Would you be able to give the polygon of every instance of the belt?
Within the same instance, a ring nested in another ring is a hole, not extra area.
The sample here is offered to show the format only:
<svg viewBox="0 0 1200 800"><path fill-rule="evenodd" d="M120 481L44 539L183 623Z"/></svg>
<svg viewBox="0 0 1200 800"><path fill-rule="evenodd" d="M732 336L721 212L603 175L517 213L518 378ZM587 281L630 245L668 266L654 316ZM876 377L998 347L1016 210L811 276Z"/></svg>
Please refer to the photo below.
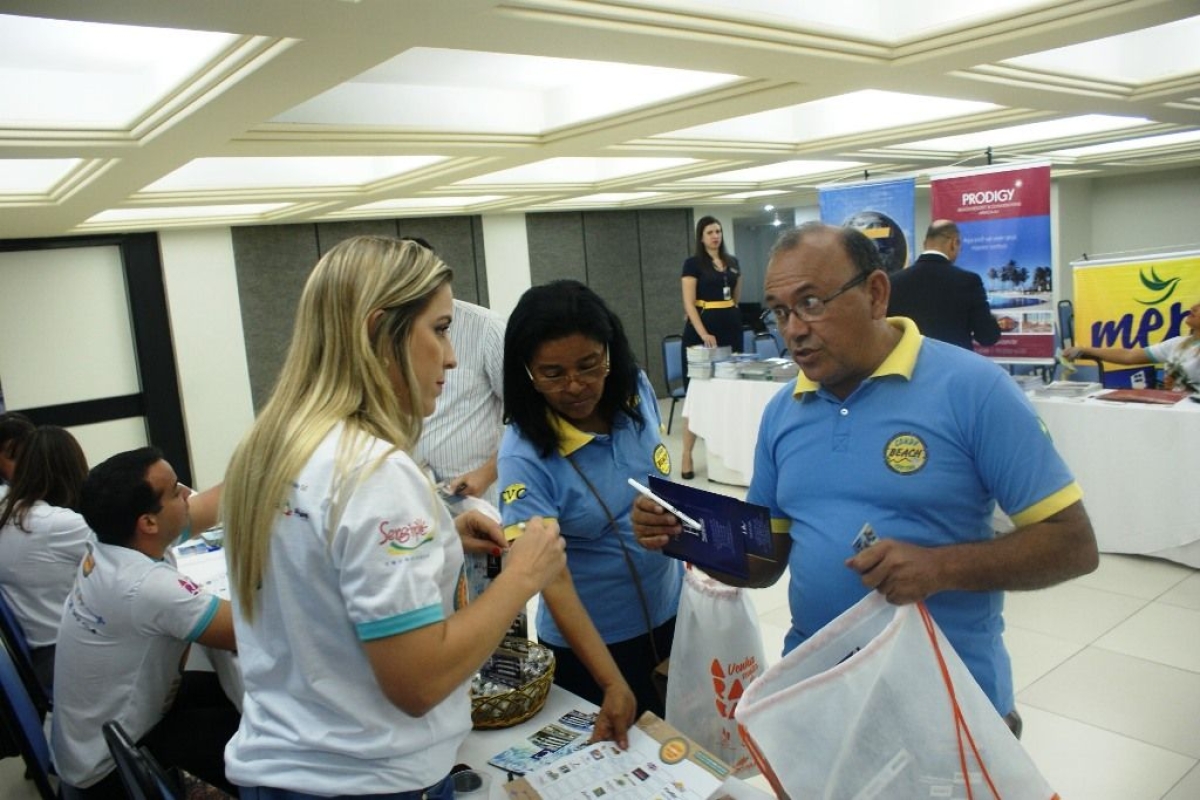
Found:
<svg viewBox="0 0 1200 800"><path fill-rule="evenodd" d="M702 310L715 309L733 308L736 304L731 300L709 301L697 300L694 304Z"/></svg>

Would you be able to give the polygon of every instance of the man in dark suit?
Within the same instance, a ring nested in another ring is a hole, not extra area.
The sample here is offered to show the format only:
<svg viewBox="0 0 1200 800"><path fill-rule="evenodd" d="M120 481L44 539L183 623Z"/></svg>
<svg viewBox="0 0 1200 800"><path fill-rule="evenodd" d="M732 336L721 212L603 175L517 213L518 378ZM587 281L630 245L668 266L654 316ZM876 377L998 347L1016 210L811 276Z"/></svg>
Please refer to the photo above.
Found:
<svg viewBox="0 0 1200 800"><path fill-rule="evenodd" d="M914 320L922 334L972 350L972 338L985 346L995 344L1000 338L1000 329L991 312L980 275L954 266L953 262L961 250L961 237L955 222L937 219L928 228L924 242L924 250L911 267L891 275L891 293L888 309L888 316L904 316Z"/></svg>

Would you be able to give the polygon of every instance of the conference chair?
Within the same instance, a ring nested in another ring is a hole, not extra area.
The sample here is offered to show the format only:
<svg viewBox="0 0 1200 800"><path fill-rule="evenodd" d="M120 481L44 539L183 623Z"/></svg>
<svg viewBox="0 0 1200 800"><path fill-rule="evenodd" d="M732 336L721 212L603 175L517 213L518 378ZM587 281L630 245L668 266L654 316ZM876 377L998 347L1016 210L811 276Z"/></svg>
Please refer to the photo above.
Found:
<svg viewBox="0 0 1200 800"><path fill-rule="evenodd" d="M1099 359L1081 358L1074 362L1074 371L1069 370L1060 364L1056 365L1054 377L1057 380L1092 382L1104 385L1104 365ZM1073 346L1075 342L1075 318L1072 301L1068 299L1059 300L1057 307L1059 332L1058 341L1060 350Z"/></svg>
<svg viewBox="0 0 1200 800"><path fill-rule="evenodd" d="M786 343L773 315L770 311L764 311L761 316L766 333L772 336L776 343L778 356L783 357L787 357L788 349Z"/></svg>
<svg viewBox="0 0 1200 800"><path fill-rule="evenodd" d="M102 724L102 733L116 765L118 773L130 800L177 800L183 796L182 788L159 763L147 748L138 746L116 720Z"/></svg>
<svg viewBox="0 0 1200 800"><path fill-rule="evenodd" d="M0 591L0 636L8 646L18 673L25 685L41 718L52 708L52 697L49 689L42 685L34 670L31 651L24 631L2 591Z"/></svg>
<svg viewBox="0 0 1200 800"><path fill-rule="evenodd" d="M754 329L747 325L743 325L743 340L741 348L741 353L753 353L756 349L755 341L756 335Z"/></svg>
<svg viewBox="0 0 1200 800"><path fill-rule="evenodd" d="M761 359L780 357L781 353L779 345L775 338L768 332L756 334L755 341L755 351Z"/></svg>
<svg viewBox="0 0 1200 800"><path fill-rule="evenodd" d="M56 800L59 795L53 783L50 750L42 724L41 717L25 684L18 672L14 659L7 643L0 643L0 687L4 699L0 704L0 715L5 727L17 744L26 765L26 775L35 785L40 796L45 800Z"/></svg>
<svg viewBox="0 0 1200 800"><path fill-rule="evenodd" d="M678 402L686 397L686 386L684 382L684 373L682 336L678 334L669 334L663 338L662 349L664 376L667 392L672 401L668 420L667 433L670 434L674 411Z"/></svg>

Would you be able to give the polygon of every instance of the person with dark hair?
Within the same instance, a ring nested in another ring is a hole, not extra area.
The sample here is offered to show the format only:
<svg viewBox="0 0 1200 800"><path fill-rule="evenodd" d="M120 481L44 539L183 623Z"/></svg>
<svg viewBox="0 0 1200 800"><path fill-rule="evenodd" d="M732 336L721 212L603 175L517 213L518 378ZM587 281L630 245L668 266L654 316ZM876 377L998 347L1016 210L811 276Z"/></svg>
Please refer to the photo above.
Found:
<svg viewBox="0 0 1200 800"><path fill-rule="evenodd" d="M9 604L30 646L34 668L40 683L50 691L53 681L55 644L63 607L88 542L95 539L79 511L82 486L88 470L83 450L73 436L60 426L39 426L23 440L21 464L7 495L0 499L0 590Z"/></svg>
<svg viewBox="0 0 1200 800"><path fill-rule="evenodd" d="M1010 660L1003 641L1003 591L1040 589L1095 570L1098 563L1097 543L1077 484L1023 392L1000 367L988 360L920 334L910 319L886 317L890 284L873 244L859 230L809 223L783 234L772 249L765 281L765 303L776 318L802 374L773 398L763 413L747 501L771 509L774 552L772 559L750 559L750 579L718 575L729 584L762 587L774 583L787 569L792 623L784 644L789 652L875 589L896 605L923 601L999 713L1019 736ZM638 501L632 518L640 544L655 550L682 531L678 520L652 501ZM992 514L997 504L1016 522L1016 530L999 537L993 533ZM856 553L853 544L865 522L874 527L879 541Z"/></svg>
<svg viewBox="0 0 1200 800"><path fill-rule="evenodd" d="M961 251L962 241L957 224L948 220L935 220L928 228L924 242L924 250L911 266L890 275L891 286L888 315L912 318L921 334L972 350L972 339L985 346L996 344L1001 334L998 322L992 314L981 277L976 273L957 267L953 263Z"/></svg>
<svg viewBox="0 0 1200 800"><path fill-rule="evenodd" d="M650 680L657 658L669 656L682 581L681 562L636 548L628 516L636 492L626 483L630 477L644 484L648 474L668 475L671 461L661 438L661 425L655 393L637 363L620 320L592 290L576 281L558 281L527 290L510 316L505 338L504 367L506 431L501 443L499 462L503 525L514 536L522 523L537 515L557 518L567 546L568 569L544 591L536 622L538 639L556 653L555 683L595 703L618 725L628 726L636 707L664 715L664 707Z"/></svg>
<svg viewBox="0 0 1200 800"><path fill-rule="evenodd" d="M682 356L685 376L687 371L686 348L699 345L710 347L726 346L740 351L743 341L741 312L738 306L741 286L741 273L737 259L726 250L721 223L712 216L704 216L697 222L694 253L684 262L681 281L683 303L686 319L682 337ZM685 417L680 476L687 481L694 477L693 452L696 439Z"/></svg>
<svg viewBox="0 0 1200 800"><path fill-rule="evenodd" d="M35 427L32 421L26 416L18 412L5 412L0 415L0 498L2 498L13 478L17 458L24 439L34 431Z"/></svg>
<svg viewBox="0 0 1200 800"><path fill-rule="evenodd" d="M55 701L50 742L59 776L75 795L90 800L123 798L125 793L100 727L113 719L165 764L179 766L210 783L235 792L224 773L223 749L238 726L239 714L211 672L181 672L191 643L232 651L236 648L229 602L203 591L163 559L168 547L190 526L189 490L178 482L175 472L157 448L147 447L117 454L92 469L81 489L80 511L99 541L88 543L59 623L55 672Z"/></svg>

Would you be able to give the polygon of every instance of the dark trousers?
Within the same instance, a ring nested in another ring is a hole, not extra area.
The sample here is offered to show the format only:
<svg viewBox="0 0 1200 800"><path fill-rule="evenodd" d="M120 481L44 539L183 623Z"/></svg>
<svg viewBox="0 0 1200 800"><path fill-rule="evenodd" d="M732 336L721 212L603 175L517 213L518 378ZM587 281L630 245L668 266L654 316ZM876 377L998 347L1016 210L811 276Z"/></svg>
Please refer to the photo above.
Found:
<svg viewBox="0 0 1200 800"><path fill-rule="evenodd" d="M214 672L190 671L184 673L174 704L160 722L138 741L138 745L145 745L164 768L179 767L236 797L238 789L225 778L224 747L240 725L240 714L225 694ZM72 789L71 797L80 800L124 800L127 796L118 773L116 769L99 782L85 789Z"/></svg>
<svg viewBox="0 0 1200 800"><path fill-rule="evenodd" d="M381 794L350 796L342 795L332 798L267 787L240 787L240 800L340 800L354 796L358 800L454 800L455 795L452 779L448 777L427 789Z"/></svg>
<svg viewBox="0 0 1200 800"><path fill-rule="evenodd" d="M665 719L665 703L654 687L651 677L656 662L648 633L631 639L606 645L617 666L634 693L638 706L638 714L649 711ZM603 702L603 692L593 679L585 666L570 648L558 647L539 640L554 653L556 661L554 683L597 705ZM659 656L664 659L669 657L674 636L675 618L673 617L664 624L654 629L654 640Z"/></svg>

